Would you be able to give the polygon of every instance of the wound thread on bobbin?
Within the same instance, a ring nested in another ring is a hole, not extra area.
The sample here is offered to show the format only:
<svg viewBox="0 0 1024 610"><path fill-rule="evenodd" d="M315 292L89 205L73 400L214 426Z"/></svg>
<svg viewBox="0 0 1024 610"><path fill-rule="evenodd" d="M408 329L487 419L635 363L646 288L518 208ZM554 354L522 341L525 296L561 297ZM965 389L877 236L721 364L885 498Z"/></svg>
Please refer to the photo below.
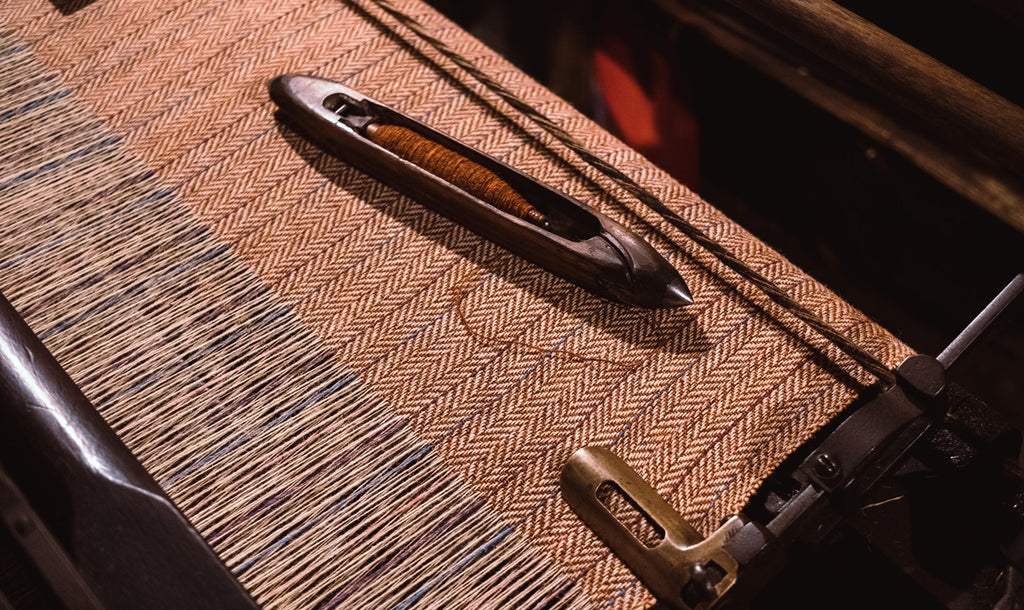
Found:
<svg viewBox="0 0 1024 610"><path fill-rule="evenodd" d="M393 125L370 123L365 130L368 139L404 159L449 182L476 197L512 215L548 228L547 217L537 209L492 171L404 127Z"/></svg>

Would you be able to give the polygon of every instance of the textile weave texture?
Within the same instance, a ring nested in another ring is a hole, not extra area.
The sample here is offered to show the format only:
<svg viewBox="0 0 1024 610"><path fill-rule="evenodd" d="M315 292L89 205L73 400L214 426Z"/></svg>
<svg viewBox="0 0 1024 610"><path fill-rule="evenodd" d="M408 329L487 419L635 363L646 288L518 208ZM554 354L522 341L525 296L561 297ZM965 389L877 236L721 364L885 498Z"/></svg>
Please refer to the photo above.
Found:
<svg viewBox="0 0 1024 610"><path fill-rule="evenodd" d="M482 496L473 493L393 411L386 408L304 328L292 309L282 303L122 144L19 45L0 30L1 161L14 171L0 173L0 278L4 292L116 430L258 601L269 607L571 607L580 600L568 579L514 533ZM41 120L55 112L66 118L60 121Z"/></svg>
<svg viewBox="0 0 1024 610"><path fill-rule="evenodd" d="M226 288L219 275L201 269L180 298L197 301L209 290L229 300L238 329L262 315L239 305L254 290L288 310L310 350L323 353L370 389L373 405L408 430L408 447L428 447L453 484L437 491L439 501L480 501L515 541L529 546L538 558L508 577L530 583L546 570L549 593L569 582L587 607L642 608L652 601L636 580L574 516L557 493L558 470L572 452L585 445L604 445L625 459L700 530L709 531L724 517L740 510L764 477L807 438L849 404L869 379L856 365L694 245L675 238L669 228L432 52L369 4L331 0L172 0L162 3L99 0L67 15L42 0L0 5L0 24L42 67L157 186L173 196L180 222L203 229L247 275ZM683 310L646 312L607 303L513 256L317 149L277 118L266 91L266 80L285 72L314 74L340 81L584 201L645 236L686 278L696 302ZM154 444L144 404L108 401L175 359L170 347L153 341L179 306L170 300L166 317L114 340L99 327L81 328L77 340L51 346L108 419L116 420L128 443L207 536L224 537L217 549L234 569L241 560L225 548L248 548L250 538L276 539L302 519L323 521L326 509L313 493L295 515L246 528L208 529L211 511L224 511L233 494L269 500L238 472L272 446L233 458L186 481L165 476L184 460L198 460L227 433L205 423L220 406L213 400L175 413L174 433ZM422 3L410 0L400 5L442 38L843 332L890 365L897 365L911 350L727 218ZM11 295L16 305L30 305L42 317L62 318L53 295L77 289L75 306L87 309L124 288L114 272L92 283L67 278ZM326 567L277 571L280 581L242 580L268 604L318 605L325 599L288 594L321 589ZM278 345L254 342L221 363L221 384L235 392L258 386L279 370L255 364L278 353ZM155 216L120 226L124 237L161 251L177 247L170 220ZM153 354L132 362L132 373L82 380L88 371L115 366L111 349L84 350L84 342L126 341L129 351ZM75 137L41 136L26 127L22 147L63 156L80 154L84 146ZM310 556L338 547L346 532L344 518L305 542ZM43 220L53 215L26 192L7 193L5 214L21 205ZM92 177L96 203L133 186L117 180ZM69 240L55 272L82 259L104 259L104 245L76 255ZM321 457L336 438L296 445L293 451ZM344 433L344 426L290 431L295 438ZM108 162L82 154L84 175L95 175ZM72 130L73 111L38 117ZM37 167L4 168L6 180L51 162L34 156ZM471 608L482 592L466 586L461 604ZM40 223L21 248L46 239ZM430 565L441 575L458 562L449 558ZM572 596L537 595L550 603L574 603ZM50 102L44 95L22 101L45 109ZM172 379L187 385L188 367L179 367ZM0 276L0 288L11 292L13 281ZM41 270L27 268L19 283Z"/></svg>

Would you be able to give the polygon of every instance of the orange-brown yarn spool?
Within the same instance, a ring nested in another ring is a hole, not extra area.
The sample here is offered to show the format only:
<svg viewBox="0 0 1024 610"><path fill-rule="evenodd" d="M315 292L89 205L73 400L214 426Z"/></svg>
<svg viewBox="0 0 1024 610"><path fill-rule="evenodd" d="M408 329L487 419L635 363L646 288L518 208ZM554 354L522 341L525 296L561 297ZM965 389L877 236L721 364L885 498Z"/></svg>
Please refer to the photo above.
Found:
<svg viewBox="0 0 1024 610"><path fill-rule="evenodd" d="M384 124L371 124L366 127L366 135L373 142L404 159L449 182L480 199L522 219L531 221L543 226L547 225L546 217L513 189L510 185L486 168L404 127Z"/></svg>

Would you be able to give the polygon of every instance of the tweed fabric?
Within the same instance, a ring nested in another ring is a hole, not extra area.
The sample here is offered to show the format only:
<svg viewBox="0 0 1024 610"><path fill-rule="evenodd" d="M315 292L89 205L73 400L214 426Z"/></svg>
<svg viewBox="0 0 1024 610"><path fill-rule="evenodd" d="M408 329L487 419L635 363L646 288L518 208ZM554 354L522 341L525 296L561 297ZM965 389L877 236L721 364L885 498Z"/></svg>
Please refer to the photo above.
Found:
<svg viewBox="0 0 1024 610"><path fill-rule="evenodd" d="M512 110L460 76L456 68L413 42L371 6L327 0L282 0L258 5L230 0L172 0L161 4L100 0L67 17L40 0L0 8L2 19L111 131L298 316L336 358L358 374L517 533L551 558L596 606L641 607L651 600L634 579L579 522L557 495L557 470L574 449L593 444L609 447L629 462L698 528L707 532L723 517L740 509L763 478L793 450L852 400L866 376L851 362L692 244L673 242L663 222L637 207L547 137L524 125ZM313 73L340 81L583 200L641 233L681 271L695 295L694 306L670 312L638 312L600 300L480 239L322 152L276 120L264 81L283 72ZM735 224L423 4L409 0L402 7L467 56L836 327L893 366L911 352L907 347Z"/></svg>
<svg viewBox="0 0 1024 610"><path fill-rule="evenodd" d="M10 171L0 172L0 286L110 423L258 601L267 607L575 607L581 607L568 579L509 528L479 494L474 494L400 418L371 394L230 251L98 121L82 110L74 94L32 60L30 52L0 31L0 159ZM62 120L44 120L56 112Z"/></svg>

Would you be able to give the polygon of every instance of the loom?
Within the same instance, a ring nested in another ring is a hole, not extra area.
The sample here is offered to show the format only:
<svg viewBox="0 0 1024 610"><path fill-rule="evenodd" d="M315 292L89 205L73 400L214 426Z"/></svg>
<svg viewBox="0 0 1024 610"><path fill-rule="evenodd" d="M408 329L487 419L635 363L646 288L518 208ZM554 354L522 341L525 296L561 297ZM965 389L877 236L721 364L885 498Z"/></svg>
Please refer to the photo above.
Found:
<svg viewBox="0 0 1024 610"><path fill-rule="evenodd" d="M230 0L174 0L157 5L110 0L71 3L32 0L0 6L0 287L7 369L23 371L20 385L4 381L2 397L22 415L0 419L0 497L7 526L0 543L0 607L547 608L747 607L802 546L822 544L839 523L856 522L863 508L900 494L898 474L931 459L969 476L1003 467L1020 439L988 407L947 379L946 371L1016 298L1024 282L1017 277L945 352L933 358L915 351L706 202L419 0L288 0L256 4ZM636 234L685 279L694 298L686 307L643 310L597 296L423 206L405 185L388 184L335 156L278 116L266 82L290 72L329 78L464 146L555 189ZM995 599L1006 607L1019 599L1022 537L1010 534ZM1008 471L998 493L1014 498L1018 478ZM83 462L84 437L105 447Z"/></svg>

